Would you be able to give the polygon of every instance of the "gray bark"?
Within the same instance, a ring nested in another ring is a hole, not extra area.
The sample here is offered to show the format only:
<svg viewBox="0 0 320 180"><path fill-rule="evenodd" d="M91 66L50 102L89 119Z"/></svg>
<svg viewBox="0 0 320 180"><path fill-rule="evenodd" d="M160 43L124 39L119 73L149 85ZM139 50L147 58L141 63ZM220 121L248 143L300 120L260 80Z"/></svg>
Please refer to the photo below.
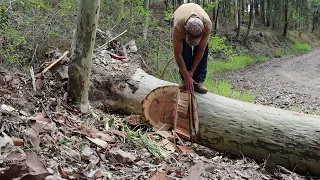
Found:
<svg viewBox="0 0 320 180"><path fill-rule="evenodd" d="M68 86L68 94L72 100L73 104L79 109L83 112L87 112L89 109L88 93L89 87L89 82L91 70L93 50L94 48L98 19L100 7L100 0L94 0L90 1L82 0L78 0L77 22L76 20L77 27L73 39L73 46L71 51L71 55L70 62L68 70L69 79Z"/></svg>

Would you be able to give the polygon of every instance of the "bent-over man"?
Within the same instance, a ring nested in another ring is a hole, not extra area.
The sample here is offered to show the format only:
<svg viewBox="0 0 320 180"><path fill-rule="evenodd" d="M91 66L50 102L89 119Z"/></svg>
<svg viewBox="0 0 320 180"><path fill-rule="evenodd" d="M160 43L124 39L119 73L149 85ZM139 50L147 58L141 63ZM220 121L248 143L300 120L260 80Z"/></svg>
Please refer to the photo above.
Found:
<svg viewBox="0 0 320 180"><path fill-rule="evenodd" d="M207 93L207 89L203 84L206 78L207 71L208 49L208 42L212 27L212 23L207 13L203 9L202 7L197 4L193 3L182 4L174 13L173 18L173 38L174 54L176 62L179 68L180 75L183 82L179 87L184 88L190 93L194 91L194 90L199 93Z"/></svg>

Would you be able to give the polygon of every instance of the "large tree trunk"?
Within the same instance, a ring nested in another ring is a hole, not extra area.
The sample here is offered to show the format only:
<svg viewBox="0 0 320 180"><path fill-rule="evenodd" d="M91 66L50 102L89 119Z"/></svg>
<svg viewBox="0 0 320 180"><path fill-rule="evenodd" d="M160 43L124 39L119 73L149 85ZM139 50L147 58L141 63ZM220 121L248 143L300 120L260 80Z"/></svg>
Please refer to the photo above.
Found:
<svg viewBox="0 0 320 180"><path fill-rule="evenodd" d="M73 38L73 43L72 52L70 60L71 60L68 70L69 79L68 86L68 94L72 100L73 104L79 109L83 112L87 112L89 109L88 93L89 87L89 83L91 70L92 60L93 51L95 42L96 32L100 7L100 0L87 1L85 0L79 0L78 8L77 21L77 27Z"/></svg>
<svg viewBox="0 0 320 180"><path fill-rule="evenodd" d="M209 93L203 95L195 93L198 105L198 115L200 124L196 142L211 148L237 156L245 155L261 163L270 155L274 163L303 174L320 175L320 117L302 114L266 106L252 104ZM101 64L95 65L96 69L93 72L91 91L90 90L93 104L99 104L103 103L109 110L115 110L128 113L141 114L142 110L142 102L147 95L153 90L159 87L176 84L158 79L148 74L137 66L137 62L128 64L120 63L111 67L105 67Z"/></svg>

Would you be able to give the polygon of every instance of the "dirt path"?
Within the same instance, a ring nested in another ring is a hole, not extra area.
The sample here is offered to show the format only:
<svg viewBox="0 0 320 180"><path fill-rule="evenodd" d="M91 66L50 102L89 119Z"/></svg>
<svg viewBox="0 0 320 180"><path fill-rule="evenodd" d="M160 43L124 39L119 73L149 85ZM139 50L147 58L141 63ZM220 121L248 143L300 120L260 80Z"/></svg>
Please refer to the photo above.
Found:
<svg viewBox="0 0 320 180"><path fill-rule="evenodd" d="M236 89L241 90L252 91L255 96L255 103L260 104L306 113L320 115L320 48L314 49L311 53L296 57L289 57L274 59L265 63L254 65L242 71L232 73L227 75L231 82L232 86Z"/></svg>

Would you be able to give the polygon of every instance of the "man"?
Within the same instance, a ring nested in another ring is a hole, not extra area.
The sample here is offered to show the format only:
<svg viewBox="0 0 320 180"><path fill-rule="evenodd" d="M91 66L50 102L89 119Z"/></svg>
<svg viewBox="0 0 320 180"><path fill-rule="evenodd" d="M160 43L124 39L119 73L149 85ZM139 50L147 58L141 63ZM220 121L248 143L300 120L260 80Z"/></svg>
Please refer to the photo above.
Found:
<svg viewBox="0 0 320 180"><path fill-rule="evenodd" d="M207 70L208 48L208 42L211 30L212 23L207 13L203 9L202 7L197 4L193 3L182 4L174 13L173 18L173 38L174 54L176 62L179 68L179 72L183 82L180 87L184 88L191 93L195 90L196 92L205 94L209 90L203 84L206 78Z"/></svg>

